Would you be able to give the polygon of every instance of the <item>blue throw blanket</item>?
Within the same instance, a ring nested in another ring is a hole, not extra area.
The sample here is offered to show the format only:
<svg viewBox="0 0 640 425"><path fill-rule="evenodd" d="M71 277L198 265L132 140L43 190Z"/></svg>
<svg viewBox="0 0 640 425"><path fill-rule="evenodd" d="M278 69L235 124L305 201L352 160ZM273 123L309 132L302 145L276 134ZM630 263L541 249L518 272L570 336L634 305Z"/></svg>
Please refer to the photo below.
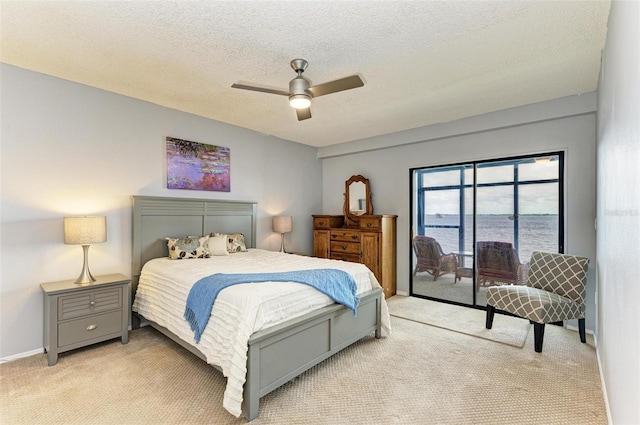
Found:
<svg viewBox="0 0 640 425"><path fill-rule="evenodd" d="M203 278L196 282L189 292L184 315L194 333L195 342L198 343L210 317L214 302L217 296L222 289L235 284L259 282L296 282L310 285L339 303L344 305L353 310L355 316L359 300L356 283L352 276L342 270L334 269L314 269L287 272L265 273L231 274L218 273Z"/></svg>

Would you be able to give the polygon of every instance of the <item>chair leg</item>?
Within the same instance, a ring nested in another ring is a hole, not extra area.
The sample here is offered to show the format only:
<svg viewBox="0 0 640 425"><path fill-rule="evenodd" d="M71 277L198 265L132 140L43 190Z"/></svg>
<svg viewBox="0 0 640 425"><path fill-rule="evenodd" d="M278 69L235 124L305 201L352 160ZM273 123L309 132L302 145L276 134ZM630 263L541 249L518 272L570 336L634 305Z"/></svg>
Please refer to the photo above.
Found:
<svg viewBox="0 0 640 425"><path fill-rule="evenodd" d="M538 323L534 322L534 340L535 352L541 353L542 351L545 324L543 323Z"/></svg>
<svg viewBox="0 0 640 425"><path fill-rule="evenodd" d="M585 322L585 318L581 318L583 319L578 319L580 339L582 343L586 343L586 339Z"/></svg>
<svg viewBox="0 0 640 425"><path fill-rule="evenodd" d="M487 330L492 328L492 324L495 312L495 307L493 306L487 305L486 318L486 326Z"/></svg>

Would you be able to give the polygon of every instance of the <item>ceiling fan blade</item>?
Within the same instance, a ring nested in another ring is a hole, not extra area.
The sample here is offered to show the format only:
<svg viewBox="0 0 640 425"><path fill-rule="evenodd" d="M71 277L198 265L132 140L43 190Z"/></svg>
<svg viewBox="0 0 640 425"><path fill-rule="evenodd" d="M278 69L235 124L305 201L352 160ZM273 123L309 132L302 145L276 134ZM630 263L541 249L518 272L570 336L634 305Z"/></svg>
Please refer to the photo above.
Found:
<svg viewBox="0 0 640 425"><path fill-rule="evenodd" d="M261 92L280 95L289 96L289 92L284 90L265 87L261 87L242 84L238 83L235 83L230 86L233 88L248 90Z"/></svg>
<svg viewBox="0 0 640 425"><path fill-rule="evenodd" d="M311 113L310 108L306 108L304 109L296 109L297 116L299 121L300 121L311 118L312 117Z"/></svg>
<svg viewBox="0 0 640 425"><path fill-rule="evenodd" d="M361 78L357 75L354 75L344 78L332 81L308 88L315 98L316 97L337 92L351 89L359 87L363 87L364 83Z"/></svg>

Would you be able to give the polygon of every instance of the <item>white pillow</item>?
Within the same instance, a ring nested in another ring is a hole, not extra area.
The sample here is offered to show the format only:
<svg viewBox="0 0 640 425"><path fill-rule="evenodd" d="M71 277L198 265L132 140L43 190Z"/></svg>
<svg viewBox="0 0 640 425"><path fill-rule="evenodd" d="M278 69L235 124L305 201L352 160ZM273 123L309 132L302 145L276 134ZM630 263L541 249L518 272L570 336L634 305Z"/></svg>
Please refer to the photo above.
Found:
<svg viewBox="0 0 640 425"><path fill-rule="evenodd" d="M244 235L241 233L232 233L225 235L227 239L227 248L228 252L232 254L239 252L247 252L246 243L245 245ZM214 232L210 234L211 237L216 236L221 234Z"/></svg>
<svg viewBox="0 0 640 425"><path fill-rule="evenodd" d="M208 251L211 256L222 256L229 255L227 248L227 234L217 234L214 236L210 236L208 242Z"/></svg>

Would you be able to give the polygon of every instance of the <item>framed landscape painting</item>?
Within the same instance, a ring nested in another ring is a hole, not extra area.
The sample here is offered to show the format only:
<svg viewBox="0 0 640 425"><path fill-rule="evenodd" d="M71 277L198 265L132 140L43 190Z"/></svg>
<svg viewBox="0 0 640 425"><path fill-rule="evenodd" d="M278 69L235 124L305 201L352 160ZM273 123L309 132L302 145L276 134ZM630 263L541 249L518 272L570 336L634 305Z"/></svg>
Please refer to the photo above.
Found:
<svg viewBox="0 0 640 425"><path fill-rule="evenodd" d="M167 189L174 189L197 190L211 191L230 192L230 148L199 143L175 138L166 137L167 165Z"/></svg>

